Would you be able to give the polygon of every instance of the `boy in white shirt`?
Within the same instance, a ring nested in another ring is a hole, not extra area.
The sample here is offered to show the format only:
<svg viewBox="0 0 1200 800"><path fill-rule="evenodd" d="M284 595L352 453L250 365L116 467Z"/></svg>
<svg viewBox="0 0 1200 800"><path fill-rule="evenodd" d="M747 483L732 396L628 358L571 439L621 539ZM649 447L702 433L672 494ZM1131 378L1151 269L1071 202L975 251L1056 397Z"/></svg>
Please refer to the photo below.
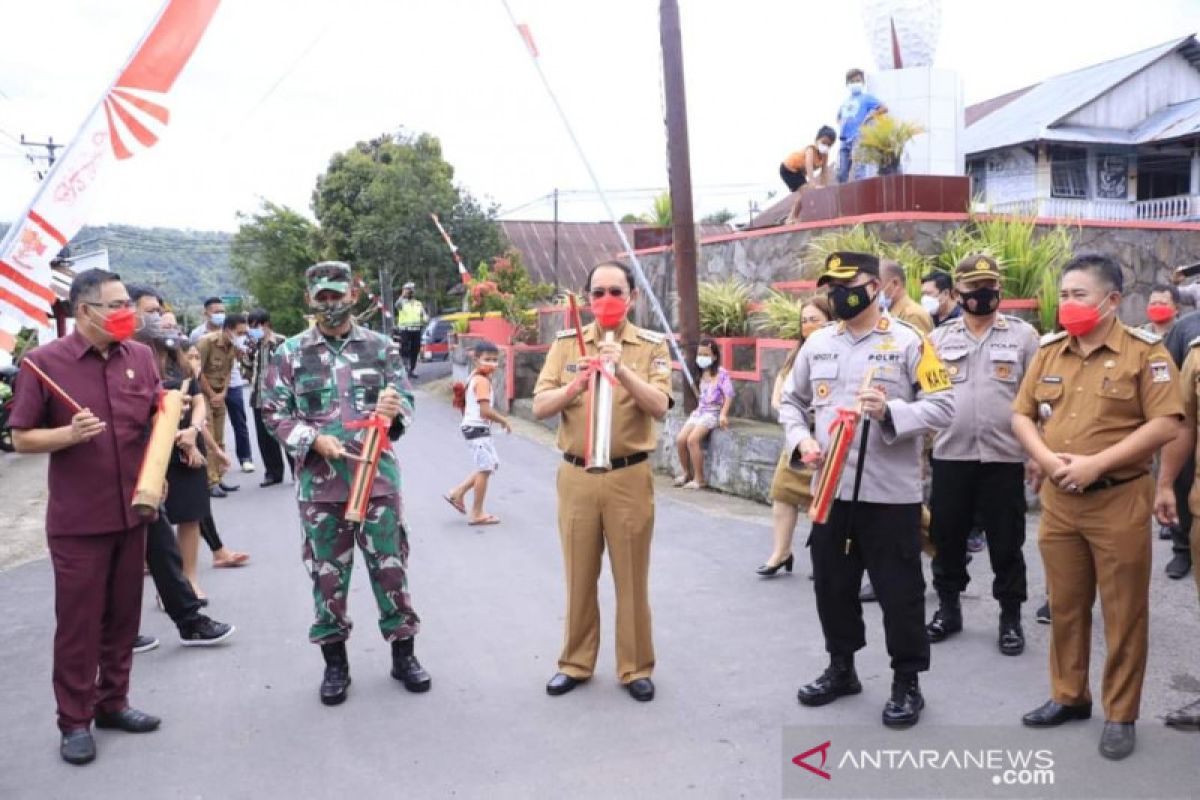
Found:
<svg viewBox="0 0 1200 800"><path fill-rule="evenodd" d="M474 491L472 507L469 516L469 525L493 525L501 522L497 516L483 512L483 506L491 474L498 469L500 462L491 435L493 422L511 433L511 426L508 420L494 409L492 402L493 395L491 377L499 363L499 349L492 342L480 341L473 350L474 369L465 383L455 386L455 404L463 413L461 431L472 454L474 469L465 480L444 497L459 513L468 514L463 500L469 491Z"/></svg>

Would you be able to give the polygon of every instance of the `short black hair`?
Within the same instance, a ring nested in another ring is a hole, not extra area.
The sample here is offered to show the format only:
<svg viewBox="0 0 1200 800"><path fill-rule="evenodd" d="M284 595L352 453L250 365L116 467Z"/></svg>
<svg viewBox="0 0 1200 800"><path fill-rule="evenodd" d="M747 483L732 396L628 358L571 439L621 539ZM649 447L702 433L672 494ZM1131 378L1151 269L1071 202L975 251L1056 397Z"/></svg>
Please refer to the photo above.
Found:
<svg viewBox="0 0 1200 800"><path fill-rule="evenodd" d="M1176 306L1180 305L1182 301L1180 292L1176 286L1163 283L1156 283L1151 287L1150 294L1161 293L1168 293Z"/></svg>
<svg viewBox="0 0 1200 800"><path fill-rule="evenodd" d="M207 311L211 306L219 304L223 305L224 301L219 297L210 297L204 300L203 307Z"/></svg>
<svg viewBox="0 0 1200 800"><path fill-rule="evenodd" d="M233 330L239 325L246 324L247 320L246 315L239 312L226 314L222 327L225 330Z"/></svg>
<svg viewBox="0 0 1200 800"><path fill-rule="evenodd" d="M941 271L933 271L926 275L922 279L922 284L930 282L933 282L939 292L952 290L953 286L953 280L949 273Z"/></svg>
<svg viewBox="0 0 1200 800"><path fill-rule="evenodd" d="M271 314L265 309L260 307L252 310L247 316L247 321L249 325L271 324Z"/></svg>
<svg viewBox="0 0 1200 800"><path fill-rule="evenodd" d="M713 363L709 368L715 373L720 369L721 363L721 355L719 347L716 341L711 338L703 338L698 342L697 352L700 347L708 347L713 355ZM696 363L696 375L700 375L703 371Z"/></svg>
<svg viewBox="0 0 1200 800"><path fill-rule="evenodd" d="M816 139L827 138L832 142L837 140L837 132L831 127L823 124L817 132Z"/></svg>
<svg viewBox="0 0 1200 800"><path fill-rule="evenodd" d="M93 269L78 273L72 282L69 292L68 301L73 311L82 302L96 295L103 284L121 280L119 274L101 269Z"/></svg>
<svg viewBox="0 0 1200 800"><path fill-rule="evenodd" d="M850 68L846 74L845 81L848 83L856 78L860 78L865 80L865 74L861 68Z"/></svg>
<svg viewBox="0 0 1200 800"><path fill-rule="evenodd" d="M1120 266L1115 259L1107 255L1099 253L1082 253L1072 258L1062 269L1062 276L1074 271L1090 271L1097 277L1109 285L1117 292L1123 292L1123 274Z"/></svg>
<svg viewBox="0 0 1200 800"><path fill-rule="evenodd" d="M598 269L606 267L615 267L620 269L625 275L629 287L631 291L637 288L632 270L628 265L620 261L612 260L599 263L590 270L587 276L584 290L590 292L593 275Z"/></svg>
<svg viewBox="0 0 1200 800"><path fill-rule="evenodd" d="M130 300L136 304L142 297L150 296L157 300L161 305L165 303L164 297L151 287L139 284L127 284L126 287Z"/></svg>
<svg viewBox="0 0 1200 800"><path fill-rule="evenodd" d="M487 354L499 354L499 349L497 345L490 341L485 339L480 339L475 345L472 351L474 356L478 357Z"/></svg>

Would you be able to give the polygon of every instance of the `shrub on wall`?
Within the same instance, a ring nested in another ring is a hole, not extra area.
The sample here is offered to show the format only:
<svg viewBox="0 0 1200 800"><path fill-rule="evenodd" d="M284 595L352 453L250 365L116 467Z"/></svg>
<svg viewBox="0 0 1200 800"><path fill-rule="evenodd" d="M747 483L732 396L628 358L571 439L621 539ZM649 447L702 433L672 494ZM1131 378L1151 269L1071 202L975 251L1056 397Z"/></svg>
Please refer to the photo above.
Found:
<svg viewBox="0 0 1200 800"><path fill-rule="evenodd" d="M776 290L772 290L759 311L752 316L752 325L756 333L772 338L791 339L798 339L801 331L801 312L804 302L803 298Z"/></svg>
<svg viewBox="0 0 1200 800"><path fill-rule="evenodd" d="M711 336L722 337L736 337L745 335L748 327L751 296L750 287L736 280L732 278L717 282L699 284L698 291L700 332Z"/></svg>

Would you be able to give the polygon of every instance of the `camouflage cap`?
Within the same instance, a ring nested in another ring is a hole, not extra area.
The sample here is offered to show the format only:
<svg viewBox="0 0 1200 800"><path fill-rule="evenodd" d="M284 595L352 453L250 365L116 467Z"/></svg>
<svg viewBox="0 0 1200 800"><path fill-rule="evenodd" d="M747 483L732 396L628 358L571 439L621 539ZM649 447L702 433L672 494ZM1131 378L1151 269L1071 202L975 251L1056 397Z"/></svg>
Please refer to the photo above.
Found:
<svg viewBox="0 0 1200 800"><path fill-rule="evenodd" d="M309 267L305 274L305 281L309 295L315 298L320 291L327 290L343 294L348 293L352 280L352 273L350 265L344 262L336 261L325 261Z"/></svg>
<svg viewBox="0 0 1200 800"><path fill-rule="evenodd" d="M967 256L956 265L954 275L955 281L968 281L987 278L998 280L1002 280L1002 274L998 263L989 256L981 254Z"/></svg>
<svg viewBox="0 0 1200 800"><path fill-rule="evenodd" d="M880 263L878 258L873 254L845 251L833 252L826 258L824 270L818 278L817 285L821 286L831 280L847 280L851 279L861 272L879 277L880 271Z"/></svg>

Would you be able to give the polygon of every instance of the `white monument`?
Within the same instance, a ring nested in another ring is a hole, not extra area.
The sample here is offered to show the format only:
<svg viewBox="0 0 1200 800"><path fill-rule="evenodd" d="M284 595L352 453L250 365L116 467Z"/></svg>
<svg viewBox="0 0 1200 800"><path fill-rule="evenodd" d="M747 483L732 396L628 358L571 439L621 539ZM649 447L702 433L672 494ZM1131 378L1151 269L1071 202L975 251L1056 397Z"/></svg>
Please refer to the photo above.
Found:
<svg viewBox="0 0 1200 800"><path fill-rule="evenodd" d="M908 144L901 166L902 172L911 174L964 175L962 144L964 110L961 83L957 72L933 67L941 20L941 0L861 0L868 39L876 62L874 70L867 69L867 89L883 102L897 119L920 124L927 132L915 138Z"/></svg>

